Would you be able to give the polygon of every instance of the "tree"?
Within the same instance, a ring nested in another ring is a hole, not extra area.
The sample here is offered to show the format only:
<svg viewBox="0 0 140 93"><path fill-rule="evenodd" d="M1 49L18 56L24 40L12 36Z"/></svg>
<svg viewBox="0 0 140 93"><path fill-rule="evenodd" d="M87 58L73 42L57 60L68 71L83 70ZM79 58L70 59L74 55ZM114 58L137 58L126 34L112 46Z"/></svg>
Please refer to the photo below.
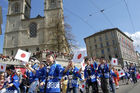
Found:
<svg viewBox="0 0 140 93"><path fill-rule="evenodd" d="M75 37L72 33L71 30L72 32L72 27L67 23L64 24L65 30L65 34L68 45L69 48L72 53L74 48L75 49L76 48L77 50L78 46L76 43Z"/></svg>

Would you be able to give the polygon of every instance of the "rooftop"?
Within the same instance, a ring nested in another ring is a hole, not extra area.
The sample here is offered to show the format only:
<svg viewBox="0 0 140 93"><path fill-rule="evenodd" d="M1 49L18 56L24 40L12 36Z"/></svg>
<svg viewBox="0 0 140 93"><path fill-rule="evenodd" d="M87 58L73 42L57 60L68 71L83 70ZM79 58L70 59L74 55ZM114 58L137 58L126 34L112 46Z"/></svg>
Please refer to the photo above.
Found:
<svg viewBox="0 0 140 93"><path fill-rule="evenodd" d="M128 36L119 29L117 28L113 28L109 29L106 29L99 32L97 32L85 38L84 39L84 40L91 37L101 34L108 32L114 31L118 31L122 34L133 42L133 40Z"/></svg>

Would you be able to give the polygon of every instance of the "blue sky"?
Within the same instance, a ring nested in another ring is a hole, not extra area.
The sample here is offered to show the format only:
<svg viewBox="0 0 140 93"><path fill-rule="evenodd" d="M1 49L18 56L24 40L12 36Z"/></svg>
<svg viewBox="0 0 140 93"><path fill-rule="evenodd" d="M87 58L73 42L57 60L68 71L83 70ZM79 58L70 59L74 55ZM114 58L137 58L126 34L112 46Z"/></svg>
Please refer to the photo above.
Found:
<svg viewBox="0 0 140 93"><path fill-rule="evenodd" d="M132 37L133 40L134 38L134 44L136 48L136 50L140 50L139 46L140 44L140 11L139 13L140 8L139 3L140 5L140 0L125 0L127 3L133 22L135 30L133 30L127 10L125 5L124 0L63 0L64 4L64 15L67 23L71 25L72 29L72 32L74 35L78 45L81 48L85 48L85 44L83 38L84 38L92 34L101 30L110 28L117 27L128 35ZM8 0L0 0L0 6L2 6L3 17L3 21L2 28L3 34L1 35L0 36L0 53L2 53L3 44L4 38L4 33L6 24L6 17L8 5ZM32 0L32 4L31 17L35 17L39 14L43 16L44 14L44 3L43 5L44 0ZM100 12L100 10L104 10L104 14Z"/></svg>

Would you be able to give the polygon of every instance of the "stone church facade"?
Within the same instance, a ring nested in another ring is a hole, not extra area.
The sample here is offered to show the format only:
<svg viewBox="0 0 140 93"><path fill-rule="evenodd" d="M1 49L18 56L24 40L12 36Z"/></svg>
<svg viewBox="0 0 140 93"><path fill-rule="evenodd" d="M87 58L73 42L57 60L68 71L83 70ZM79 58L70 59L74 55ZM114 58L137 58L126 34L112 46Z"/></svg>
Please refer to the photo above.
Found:
<svg viewBox="0 0 140 93"><path fill-rule="evenodd" d="M43 17L39 15L35 18L30 18L31 4L31 0L7 0L9 1L7 18L7 22L6 26L5 35L4 47L3 49L4 55L7 55L14 56L19 48L33 53L40 50L47 49L55 51L61 51L59 52L69 53L69 50L67 41L65 37L64 25L63 6L63 1L61 0L44 0L44 15Z"/></svg>

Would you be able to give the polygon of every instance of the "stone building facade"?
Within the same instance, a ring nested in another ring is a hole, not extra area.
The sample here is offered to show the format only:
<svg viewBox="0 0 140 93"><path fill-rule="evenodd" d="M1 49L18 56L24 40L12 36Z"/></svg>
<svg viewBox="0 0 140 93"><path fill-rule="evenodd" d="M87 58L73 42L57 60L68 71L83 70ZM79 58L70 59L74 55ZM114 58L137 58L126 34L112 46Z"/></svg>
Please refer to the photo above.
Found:
<svg viewBox="0 0 140 93"><path fill-rule="evenodd" d="M99 58L101 57L105 57L107 60L111 60L112 57L117 58L119 61L119 65L124 66L126 66L130 64L130 63L134 63L137 64L137 59L136 52L134 50L133 44L133 40L120 30L117 28L113 28L111 29L107 29L96 33L92 35L85 38L84 38L86 45L87 51L87 55L90 57L95 56Z"/></svg>
<svg viewBox="0 0 140 93"><path fill-rule="evenodd" d="M31 6L31 0L7 0L9 1L7 18L7 22L6 26L5 35L4 47L3 49L4 55L7 55L14 56L19 48L33 53L40 50L47 49L55 51L61 51L59 52L69 53L69 50L66 38L65 37L64 25L63 6L63 0L44 0L44 15L43 17L39 15L38 16L34 18L30 18Z"/></svg>
<svg viewBox="0 0 140 93"><path fill-rule="evenodd" d="M0 6L0 36L2 34L2 30L1 26L2 22L2 8Z"/></svg>

